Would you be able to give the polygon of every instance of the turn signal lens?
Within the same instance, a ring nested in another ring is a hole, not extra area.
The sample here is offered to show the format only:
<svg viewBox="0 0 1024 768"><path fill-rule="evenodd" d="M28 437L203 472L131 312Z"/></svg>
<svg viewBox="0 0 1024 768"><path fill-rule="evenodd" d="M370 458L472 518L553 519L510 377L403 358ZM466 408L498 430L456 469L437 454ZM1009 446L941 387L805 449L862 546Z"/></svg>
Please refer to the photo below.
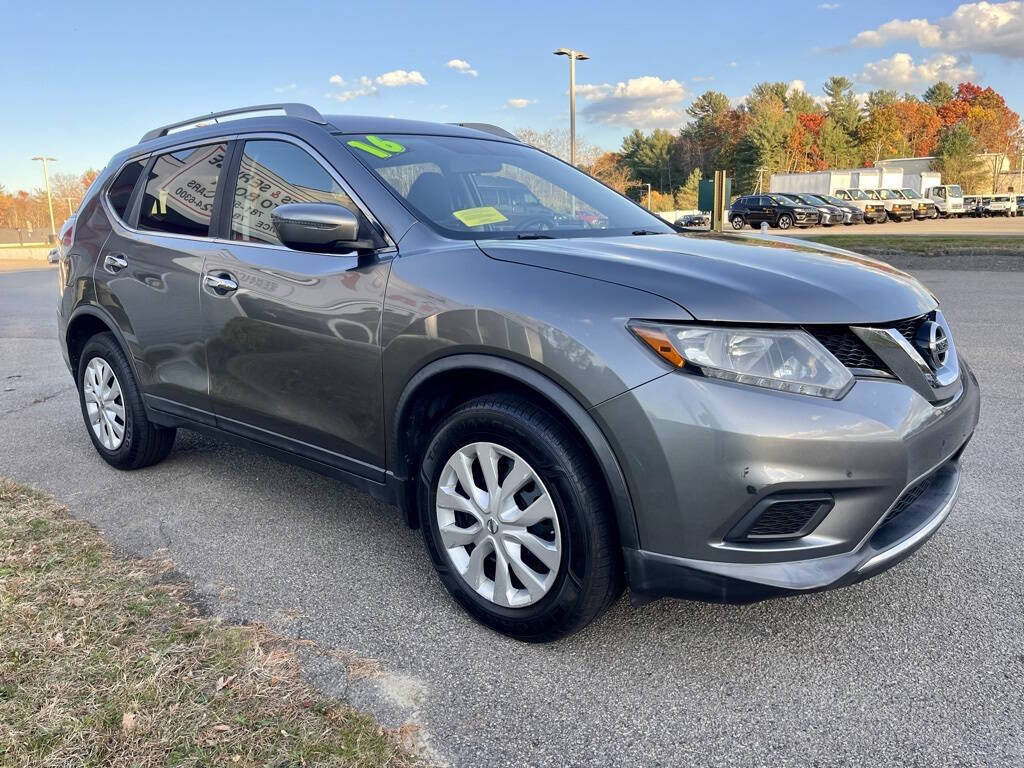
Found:
<svg viewBox="0 0 1024 768"><path fill-rule="evenodd" d="M643 341L662 358L675 367L682 367L686 362L673 345L667 334L661 329L648 326L630 325L631 330Z"/></svg>

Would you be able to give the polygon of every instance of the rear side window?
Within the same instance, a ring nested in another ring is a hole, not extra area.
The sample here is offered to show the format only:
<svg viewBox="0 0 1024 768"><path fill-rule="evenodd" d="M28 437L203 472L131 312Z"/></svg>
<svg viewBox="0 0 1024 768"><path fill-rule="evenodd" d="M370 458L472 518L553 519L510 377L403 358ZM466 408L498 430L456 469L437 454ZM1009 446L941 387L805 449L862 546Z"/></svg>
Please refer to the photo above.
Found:
<svg viewBox="0 0 1024 768"><path fill-rule="evenodd" d="M123 221L127 221L127 209L136 184L145 167L146 160L132 161L123 168L110 186L107 193L108 201L118 217Z"/></svg>
<svg viewBox="0 0 1024 768"><path fill-rule="evenodd" d="M304 150L289 142L274 140L253 140L245 143L234 191L231 240L281 245L271 218L271 213L279 205L291 203L333 203L343 206L353 212L360 219L360 237L370 237L367 233L368 225L358 208L349 196L320 163Z"/></svg>
<svg viewBox="0 0 1024 768"><path fill-rule="evenodd" d="M157 156L148 176L139 216L138 229L146 231L208 237L218 181L225 156L226 144L221 143L178 150Z"/></svg>

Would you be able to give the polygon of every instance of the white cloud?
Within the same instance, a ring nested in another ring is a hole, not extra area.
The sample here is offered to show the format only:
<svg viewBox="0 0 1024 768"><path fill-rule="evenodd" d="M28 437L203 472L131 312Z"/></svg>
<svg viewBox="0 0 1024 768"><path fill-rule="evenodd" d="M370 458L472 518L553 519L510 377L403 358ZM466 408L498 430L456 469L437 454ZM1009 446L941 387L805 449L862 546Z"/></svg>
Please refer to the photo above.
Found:
<svg viewBox="0 0 1024 768"><path fill-rule="evenodd" d="M806 92L806 81L799 79L791 80L787 89L787 94L791 93L795 91L799 91Z"/></svg>
<svg viewBox="0 0 1024 768"><path fill-rule="evenodd" d="M478 76L478 71L472 67L468 61L461 59L451 59L446 63L446 67L456 70L460 73L474 77Z"/></svg>
<svg viewBox="0 0 1024 768"><path fill-rule="evenodd" d="M734 68L738 66L738 63L735 61L730 61L728 65L730 68Z"/></svg>
<svg viewBox="0 0 1024 768"><path fill-rule="evenodd" d="M954 83L976 79L977 72L971 63L969 57L959 57L949 54L938 54L917 64L909 53L899 52L889 58L867 63L859 76L859 80L877 87L889 89L902 89L915 87L924 84L930 84L940 80Z"/></svg>
<svg viewBox="0 0 1024 768"><path fill-rule="evenodd" d="M375 78L375 83L380 86L385 87L399 87L413 85L427 85L427 81L420 72L415 70L409 71L398 69L380 75Z"/></svg>
<svg viewBox="0 0 1024 768"><path fill-rule="evenodd" d="M592 122L643 128L663 127L676 127L684 121L684 113L680 103L686 95L686 88L676 80L666 80L653 76L645 76L614 84L584 84L577 87L577 94L587 102L581 111L582 115Z"/></svg>
<svg viewBox="0 0 1024 768"><path fill-rule="evenodd" d="M874 29L860 32L850 41L854 46L877 47L894 40L914 40L923 48L937 48L947 52L994 53L1010 58L1024 58L1024 3L1015 0L1011 2L996 3L982 2L962 4L949 16L939 18L935 23L923 18L906 20L894 19Z"/></svg>
<svg viewBox="0 0 1024 768"><path fill-rule="evenodd" d="M516 98L512 98L507 101L505 106L509 108L522 109L530 105L538 103L536 99Z"/></svg>
<svg viewBox="0 0 1024 768"><path fill-rule="evenodd" d="M419 71L394 70L380 75L373 79L364 75L354 82L348 82L339 74L332 75L327 82L344 90L328 93L327 97L341 102L345 102L361 97L379 95L379 87L397 87L409 85L427 85L427 82Z"/></svg>
<svg viewBox="0 0 1024 768"><path fill-rule="evenodd" d="M329 93L328 97L336 100L340 102L346 102L359 97L374 95L378 94L378 89L374 85L372 80L368 77L364 76L359 79L358 83L348 84L341 76L336 74L329 78L329 83L336 86L343 87L347 85L351 86L340 92Z"/></svg>
<svg viewBox="0 0 1024 768"><path fill-rule="evenodd" d="M284 93L293 91L297 90L297 83L290 83L285 85L274 87L274 93Z"/></svg>
<svg viewBox="0 0 1024 768"><path fill-rule="evenodd" d="M834 10L838 9L842 5L839 3L830 3L826 2L818 5L818 9L827 11Z"/></svg>

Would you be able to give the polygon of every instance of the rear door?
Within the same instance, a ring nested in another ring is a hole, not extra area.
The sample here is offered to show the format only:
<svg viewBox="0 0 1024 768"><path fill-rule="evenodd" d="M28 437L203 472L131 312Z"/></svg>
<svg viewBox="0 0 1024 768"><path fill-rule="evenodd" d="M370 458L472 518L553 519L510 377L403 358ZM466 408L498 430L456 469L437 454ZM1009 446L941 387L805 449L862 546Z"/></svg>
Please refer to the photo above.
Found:
<svg viewBox="0 0 1024 768"><path fill-rule="evenodd" d="M127 163L106 191L104 205L114 225L100 253L95 275L97 301L114 318L128 344L148 405L210 422L207 367L199 301L200 276L205 258L219 247L210 238L210 227L228 144L224 139L201 143L193 143Z"/></svg>
<svg viewBox="0 0 1024 768"><path fill-rule="evenodd" d="M207 255L201 297L212 406L220 427L381 482L383 478L384 450L380 334L381 310L392 254L318 253L294 250L279 242L270 214L277 205L292 202L331 202L350 208L360 217L360 237L371 238L375 229L335 170L310 146L294 138L276 135L239 141L232 163L232 202L226 202L222 245Z"/></svg>

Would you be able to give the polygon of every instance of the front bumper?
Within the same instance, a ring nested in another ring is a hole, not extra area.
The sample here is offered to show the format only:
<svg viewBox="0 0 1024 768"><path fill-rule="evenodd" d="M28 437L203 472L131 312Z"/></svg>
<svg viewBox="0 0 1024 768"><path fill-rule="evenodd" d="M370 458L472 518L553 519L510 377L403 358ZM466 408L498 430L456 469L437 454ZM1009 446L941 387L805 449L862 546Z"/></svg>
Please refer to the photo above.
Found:
<svg viewBox="0 0 1024 768"><path fill-rule="evenodd" d="M866 221L869 221L873 223L880 222L887 220L888 214L884 207L879 206L878 208L871 210L865 209L864 215Z"/></svg>
<svg viewBox="0 0 1024 768"><path fill-rule="evenodd" d="M637 596L669 596L718 602L746 602L843 586L877 574L908 556L935 532L955 504L960 475L959 458L977 423L981 399L975 378L964 364L961 392L945 404L932 405L897 380L860 379L841 401L779 393L677 373L668 374L600 405L595 410L621 459L636 509L640 548L624 552L630 588ZM798 539L758 542L729 540L728 534L760 502L779 493L831 493L835 505L810 533ZM886 515L923 477L932 479L926 490L897 516L882 523Z"/></svg>

